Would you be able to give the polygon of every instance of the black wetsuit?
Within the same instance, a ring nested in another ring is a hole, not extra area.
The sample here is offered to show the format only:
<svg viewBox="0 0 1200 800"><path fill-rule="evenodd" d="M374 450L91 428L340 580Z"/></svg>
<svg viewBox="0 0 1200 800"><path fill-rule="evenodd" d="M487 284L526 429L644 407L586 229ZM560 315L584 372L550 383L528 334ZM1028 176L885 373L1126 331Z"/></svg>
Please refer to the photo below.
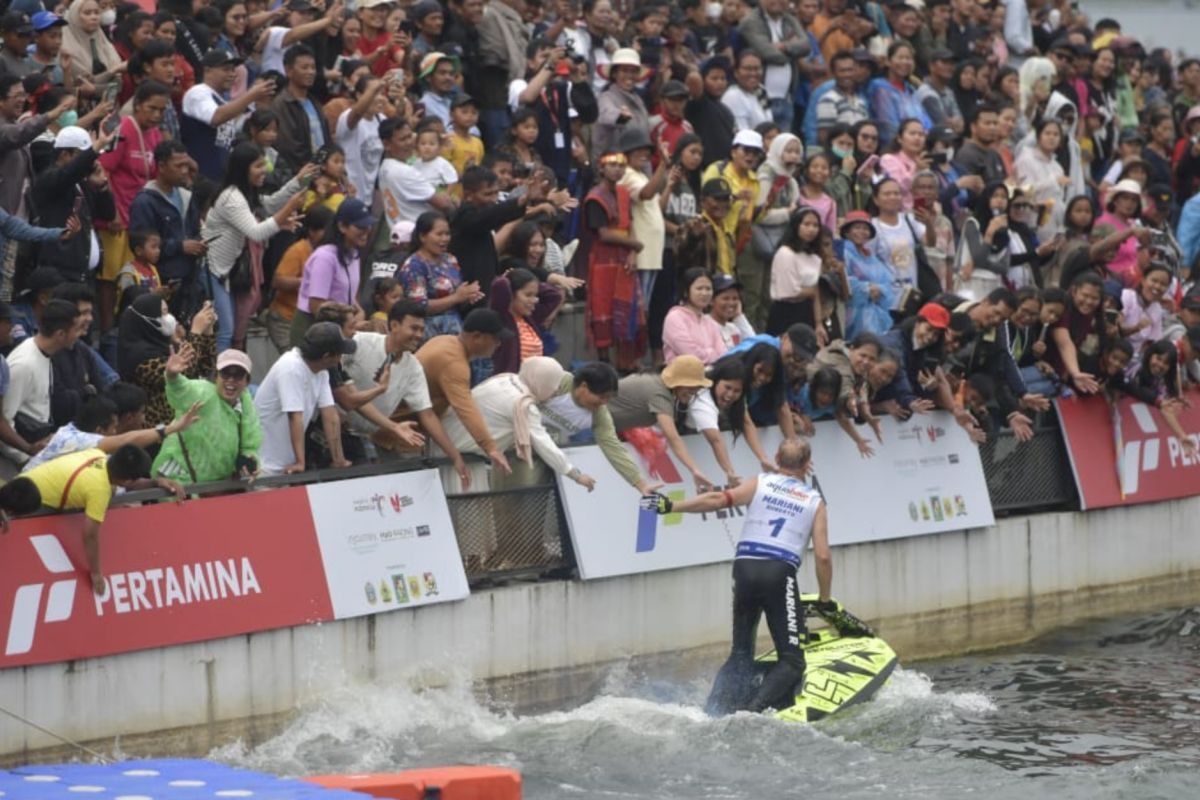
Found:
<svg viewBox="0 0 1200 800"><path fill-rule="evenodd" d="M716 715L742 710L760 712L768 708L780 708L792 705L795 687L804 678L805 658L801 646L806 633L795 565L785 560L740 558L734 561L733 634L731 654L717 676L706 706L708 713ZM779 658L760 684L755 686L754 649L759 619L764 613Z"/></svg>

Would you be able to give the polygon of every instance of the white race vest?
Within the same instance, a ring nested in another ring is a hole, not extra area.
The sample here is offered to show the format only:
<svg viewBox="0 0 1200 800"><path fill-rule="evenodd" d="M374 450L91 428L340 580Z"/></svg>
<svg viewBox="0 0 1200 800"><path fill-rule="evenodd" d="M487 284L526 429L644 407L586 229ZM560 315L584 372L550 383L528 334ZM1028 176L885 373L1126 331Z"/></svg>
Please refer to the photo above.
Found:
<svg viewBox="0 0 1200 800"><path fill-rule="evenodd" d="M815 515L822 499L820 494L800 479L776 473L763 473L758 476L756 493L747 510L741 537L737 547L736 558L745 558L781 560L799 566L811 535Z"/></svg>

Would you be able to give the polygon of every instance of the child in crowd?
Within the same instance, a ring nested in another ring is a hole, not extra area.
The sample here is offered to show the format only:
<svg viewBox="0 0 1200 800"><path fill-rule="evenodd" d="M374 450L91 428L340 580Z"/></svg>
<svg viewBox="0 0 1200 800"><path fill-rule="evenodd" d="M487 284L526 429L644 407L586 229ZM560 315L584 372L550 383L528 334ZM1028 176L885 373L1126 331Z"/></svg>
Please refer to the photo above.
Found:
<svg viewBox="0 0 1200 800"><path fill-rule="evenodd" d="M285 252L272 277L271 285L274 292L267 314L267 328L269 337L281 354L291 349L290 336L291 324L297 308L298 298L305 264L317 246L321 244L334 218L334 212L324 204L318 204L309 209L304 217L300 236Z"/></svg>
<svg viewBox="0 0 1200 800"><path fill-rule="evenodd" d="M387 277L376 282L372 294L372 309L371 320L376 321L386 322L390 310L393 305L404 297L403 287L395 278Z"/></svg>
<svg viewBox="0 0 1200 800"><path fill-rule="evenodd" d="M63 37L63 28L67 23L62 17L50 12L34 13L31 20L34 46L26 58L26 63L37 72L44 74L52 85L61 85L69 91L73 90L73 80L70 70L63 71L59 58Z"/></svg>
<svg viewBox="0 0 1200 800"><path fill-rule="evenodd" d="M486 149L481 139L471 133L478 123L479 113L476 103L470 96L459 93L451 103L451 131L445 139L441 152L442 157L449 161L460 178L468 167L483 164ZM461 193L456 185L454 194L458 197Z"/></svg>
<svg viewBox="0 0 1200 800"><path fill-rule="evenodd" d="M277 141L279 133L278 115L271 108L258 108L248 116L243 126L243 134L252 142L260 147L263 151L267 174L264 190L281 188L291 176L291 170L281 158L274 146Z"/></svg>
<svg viewBox="0 0 1200 800"><path fill-rule="evenodd" d="M424 177L429 180L440 190L448 190L457 191L458 173L450 161L440 155L444 133L444 127L440 120L432 117L425 117L416 127L417 138L416 143L416 158L411 165Z"/></svg>
<svg viewBox="0 0 1200 800"><path fill-rule="evenodd" d="M538 114L534 108L524 107L519 109L513 114L510 132L509 147L515 157L517 165L523 166L527 172L541 164L541 159L536 149L536 144L539 134Z"/></svg>
<svg viewBox="0 0 1200 800"><path fill-rule="evenodd" d="M322 171L316 177L306 195L302 210L306 211L319 204L335 212L347 197L354 196L355 191L346 174L345 153L342 147L335 144L326 144L314 157L314 161L322 166Z"/></svg>
<svg viewBox="0 0 1200 800"><path fill-rule="evenodd" d="M136 286L144 287L165 297L169 297L170 291L169 287L163 285L156 267L161 253L161 238L157 232L145 230L134 230L129 232L129 243L133 258L122 267L116 277L118 307L121 307L122 298L129 289Z"/></svg>

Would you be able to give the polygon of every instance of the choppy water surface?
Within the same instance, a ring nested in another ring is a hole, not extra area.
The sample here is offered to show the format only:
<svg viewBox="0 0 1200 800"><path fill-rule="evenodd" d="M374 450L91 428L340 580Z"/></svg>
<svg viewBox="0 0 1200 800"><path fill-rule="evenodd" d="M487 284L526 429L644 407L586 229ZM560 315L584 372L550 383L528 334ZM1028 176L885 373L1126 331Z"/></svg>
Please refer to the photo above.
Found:
<svg viewBox="0 0 1200 800"><path fill-rule="evenodd" d="M648 675L627 666L612 669L601 692L568 710L519 716L477 701L464 678L447 689L420 693L377 685L349 690L304 714L282 735L251 751L232 746L212 754L220 760L289 775L386 770L457 763L488 763L521 769L527 798L774 798L794 796L853 798L1055 798L1120 798L1190 800L1200 796L1200 608L1071 628L1008 652L905 666L872 703L807 729L747 714L710 720L700 710L715 663L701 673L666 669Z"/></svg>

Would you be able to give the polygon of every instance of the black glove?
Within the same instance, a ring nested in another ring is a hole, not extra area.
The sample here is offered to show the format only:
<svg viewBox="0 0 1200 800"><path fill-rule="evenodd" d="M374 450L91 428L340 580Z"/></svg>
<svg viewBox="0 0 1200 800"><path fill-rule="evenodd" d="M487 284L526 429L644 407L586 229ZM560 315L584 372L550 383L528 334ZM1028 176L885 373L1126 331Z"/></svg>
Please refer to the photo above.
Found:
<svg viewBox="0 0 1200 800"><path fill-rule="evenodd" d="M659 515L663 515L671 513L673 508L673 504L670 498L663 494L658 492L652 492L642 496L639 502L640 508L653 511Z"/></svg>
<svg viewBox="0 0 1200 800"><path fill-rule="evenodd" d="M847 610L835 600L831 599L826 601L818 601L812 604L813 610L823 619L843 636L868 637L875 635L872 629L865 623Z"/></svg>

